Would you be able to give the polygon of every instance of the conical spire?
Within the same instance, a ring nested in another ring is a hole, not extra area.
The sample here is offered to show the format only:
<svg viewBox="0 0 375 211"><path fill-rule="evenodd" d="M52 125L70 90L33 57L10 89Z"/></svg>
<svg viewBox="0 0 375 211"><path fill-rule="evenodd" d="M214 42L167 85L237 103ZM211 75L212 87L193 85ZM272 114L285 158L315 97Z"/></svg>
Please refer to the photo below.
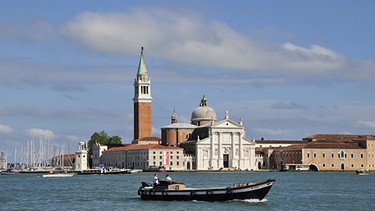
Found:
<svg viewBox="0 0 375 211"><path fill-rule="evenodd" d="M171 121L172 125L173 123L177 123L178 122L178 118L175 110L175 108L171 117Z"/></svg>
<svg viewBox="0 0 375 211"><path fill-rule="evenodd" d="M144 61L144 56L143 52L144 48L142 46L141 48L141 52L139 64L138 69L137 75L145 75L149 74L147 73L147 69Z"/></svg>

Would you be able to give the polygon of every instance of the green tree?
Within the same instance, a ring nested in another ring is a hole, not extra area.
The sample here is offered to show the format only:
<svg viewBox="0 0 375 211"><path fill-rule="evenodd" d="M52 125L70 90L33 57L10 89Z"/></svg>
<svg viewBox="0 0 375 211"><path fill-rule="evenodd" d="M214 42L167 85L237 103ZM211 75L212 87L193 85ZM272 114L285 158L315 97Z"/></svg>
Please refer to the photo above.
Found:
<svg viewBox="0 0 375 211"><path fill-rule="evenodd" d="M96 132L93 134L88 142L88 148L89 162L91 167L92 160L91 155L92 157L92 148L95 143L104 144L108 144L106 145L113 144L122 144L122 138L118 136L114 136L110 137L105 131L100 131L102 132Z"/></svg>
<svg viewBox="0 0 375 211"><path fill-rule="evenodd" d="M109 138L109 143L107 144L122 144L122 138L118 136L113 136Z"/></svg>

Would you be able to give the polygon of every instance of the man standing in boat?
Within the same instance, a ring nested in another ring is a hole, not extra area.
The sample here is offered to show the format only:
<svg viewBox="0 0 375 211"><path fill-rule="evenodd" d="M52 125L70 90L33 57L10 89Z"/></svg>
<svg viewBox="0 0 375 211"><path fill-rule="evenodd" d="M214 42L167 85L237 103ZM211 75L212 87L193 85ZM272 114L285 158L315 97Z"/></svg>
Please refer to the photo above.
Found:
<svg viewBox="0 0 375 211"><path fill-rule="evenodd" d="M158 185L159 183L158 176L155 172L153 182L154 185Z"/></svg>
<svg viewBox="0 0 375 211"><path fill-rule="evenodd" d="M166 175L166 179L167 181L171 181L172 180L170 176L167 174Z"/></svg>

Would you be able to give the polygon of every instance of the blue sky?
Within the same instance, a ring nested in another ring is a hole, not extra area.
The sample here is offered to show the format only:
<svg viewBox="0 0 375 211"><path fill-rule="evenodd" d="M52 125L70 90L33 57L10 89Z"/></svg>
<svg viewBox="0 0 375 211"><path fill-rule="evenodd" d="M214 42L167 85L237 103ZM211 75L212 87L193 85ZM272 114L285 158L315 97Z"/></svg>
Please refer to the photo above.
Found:
<svg viewBox="0 0 375 211"><path fill-rule="evenodd" d="M231 119L238 121L242 116L248 138L261 139L300 140L304 137L317 133L374 134L375 127L375 99L373 95L375 75L375 33L373 25L375 18L373 1L161 1L72 1L2 1L0 9L0 151L12 152L14 148L20 148L30 140L50 139L53 145L70 145L72 149L80 141L87 141L94 132L105 131L110 135L120 135L125 143L130 143L133 137L133 84L138 65L141 45L145 48L145 60L152 84L154 136L160 136L160 128L170 124L170 117L175 108L180 122L189 122L191 113L199 104L203 94L207 97L209 106L216 110L218 119L223 119L227 108Z"/></svg>

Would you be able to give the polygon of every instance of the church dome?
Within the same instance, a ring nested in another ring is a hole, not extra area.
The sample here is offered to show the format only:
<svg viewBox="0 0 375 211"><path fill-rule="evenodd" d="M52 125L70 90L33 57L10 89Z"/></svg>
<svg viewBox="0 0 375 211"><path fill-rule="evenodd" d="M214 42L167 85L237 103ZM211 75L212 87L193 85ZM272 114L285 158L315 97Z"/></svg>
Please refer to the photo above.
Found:
<svg viewBox="0 0 375 211"><path fill-rule="evenodd" d="M199 106L192 112L191 119L192 124L198 125L202 125L207 123L209 122L216 121L216 113L212 108L208 106L207 101L207 100L204 95Z"/></svg>

